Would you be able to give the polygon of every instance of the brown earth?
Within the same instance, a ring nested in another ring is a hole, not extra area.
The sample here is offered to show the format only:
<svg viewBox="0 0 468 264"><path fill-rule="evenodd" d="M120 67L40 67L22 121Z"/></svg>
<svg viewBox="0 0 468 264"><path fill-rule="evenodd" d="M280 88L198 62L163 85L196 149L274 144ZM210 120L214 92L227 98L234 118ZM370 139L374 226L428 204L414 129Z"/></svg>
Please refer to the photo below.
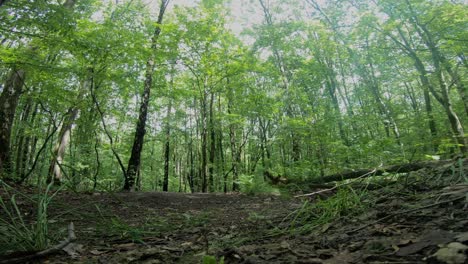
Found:
<svg viewBox="0 0 468 264"><path fill-rule="evenodd" d="M452 165L452 169L423 170L407 175L405 179L377 190L367 191L361 202L364 208L344 213L346 208L325 224L309 226L320 215L314 215L313 201L306 204L304 198L276 196L249 196L237 194L187 194L150 192L128 193L100 193L90 194L62 192L55 197L49 209L49 230L55 234L55 241L59 241L66 237L66 226L73 221L77 240L63 251L32 261L40 263L217 263L201 260L208 255L224 259L224 263L430 263L468 263L468 185L464 167L455 174L456 166ZM17 202L27 218L34 219L35 209L19 198ZM33 194L31 189L23 188L22 192Z"/></svg>

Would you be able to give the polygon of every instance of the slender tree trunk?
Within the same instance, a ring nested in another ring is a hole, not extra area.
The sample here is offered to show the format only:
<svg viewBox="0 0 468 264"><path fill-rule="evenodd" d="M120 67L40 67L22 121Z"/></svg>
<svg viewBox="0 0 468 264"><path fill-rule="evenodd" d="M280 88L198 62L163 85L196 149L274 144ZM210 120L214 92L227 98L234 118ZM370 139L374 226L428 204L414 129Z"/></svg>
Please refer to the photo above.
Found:
<svg viewBox="0 0 468 264"><path fill-rule="evenodd" d="M236 144L236 127L233 123L229 125L230 146L231 150L232 170L233 176L232 191L237 191L239 190L238 177L238 168L240 157L240 153L237 153L238 151ZM224 181L224 190L225 194L228 191L227 186L227 177L228 175L226 173ZM232 104L231 99L228 103L228 114L232 114L231 110Z"/></svg>
<svg viewBox="0 0 468 264"><path fill-rule="evenodd" d="M453 83L454 84L461 99L464 107L465 113L468 117L468 90L457 71L453 70L450 64L445 57L441 54L439 54L439 56L441 63L451 78Z"/></svg>
<svg viewBox="0 0 468 264"><path fill-rule="evenodd" d="M16 151L16 155L15 170L17 179L21 179L21 177L25 163L24 157L27 157L28 150L30 146L28 145L30 140L26 140L30 137L26 133L18 133L15 146L17 146ZM19 119L19 123L21 123L23 127L22 131L26 130L25 126L29 123L30 116L33 109L32 99L28 98L23 106L23 110ZM34 110L32 114L34 116ZM26 153L26 155L23 154Z"/></svg>
<svg viewBox="0 0 468 264"><path fill-rule="evenodd" d="M436 74L437 82L438 80L440 89L438 92L430 81L427 75L428 73L423 63L415 51L411 46L408 40L401 29L397 28L399 35L403 41L401 42L394 36L388 33L388 36L404 50L413 60L416 69L418 70L422 84L426 87L445 110L453 134L461 152L466 154L468 146L468 139L465 138L463 127L457 115L453 109L451 98L450 98L447 84L443 73L440 67L440 61L437 57L437 52L436 52L430 48Z"/></svg>
<svg viewBox="0 0 468 264"><path fill-rule="evenodd" d="M334 114L334 115L337 119L339 134L342 141L345 146L350 146L348 139L344 130L344 123L342 117L338 100L337 95L337 84L336 75L333 70L332 65L328 65L328 74L326 84L332 103Z"/></svg>
<svg viewBox="0 0 468 264"><path fill-rule="evenodd" d="M426 23L421 23L419 19L418 15L413 8L413 6L409 0L405 0L407 6L411 14L410 21L413 25L416 31L429 49L435 68L441 86L447 86L446 82L445 77L442 77L443 73L442 70L444 69L448 73L452 80L452 82L456 87L462 101L466 115L468 115L468 92L458 73L452 69L452 67L450 63L443 54L439 48L439 44L435 37L435 35L431 32ZM441 88L444 90L448 90L448 88ZM464 142L466 146L467 142ZM401 36L401 31L399 28ZM452 122L456 122L455 120Z"/></svg>
<svg viewBox="0 0 468 264"><path fill-rule="evenodd" d="M207 192L208 182L207 175L208 177L208 171L207 148L207 109L207 93L205 90L204 92L201 104L201 119L202 117L201 124L201 156L202 160L201 167L202 192Z"/></svg>
<svg viewBox="0 0 468 264"><path fill-rule="evenodd" d="M186 136L185 142L189 141L188 142L187 163L188 170L187 181L188 181L191 193L195 193L194 179L195 169L194 165L193 144L193 132L192 117L190 116L188 117L189 121L189 128L190 132L189 134L185 133L185 138ZM185 123L186 123L185 127L187 128L187 119Z"/></svg>
<svg viewBox="0 0 468 264"><path fill-rule="evenodd" d="M99 151L98 147L100 143L99 137L97 132L95 132L95 142L94 147L96 162L96 170L93 176L93 192L96 190L97 186L98 176L100 171L101 163L99 155Z"/></svg>
<svg viewBox="0 0 468 264"><path fill-rule="evenodd" d="M37 136L29 135L28 134L25 138L24 146L21 153L19 153L19 157L20 161L19 171L17 171L17 176L18 174L20 180L24 178L26 173L30 168L30 163L32 162L32 158L35 152L36 148L37 140ZM39 111L38 108L38 104L35 104L33 112L30 117L28 121L30 126L33 127L35 126L36 118Z"/></svg>
<svg viewBox="0 0 468 264"><path fill-rule="evenodd" d="M209 116L210 141L209 162L209 166L208 170L209 174L209 192L215 192L214 177L215 156L216 150L216 140L214 124L214 93L211 93L210 97Z"/></svg>
<svg viewBox="0 0 468 264"><path fill-rule="evenodd" d="M219 155L218 168L221 168L220 175L225 175L225 159L223 143L223 137L224 139L223 133L223 129L222 125L223 121L221 120L220 119L219 124L217 131L218 133L218 151ZM222 113L221 95L220 93L218 100L218 110L217 108L218 113ZM225 178L219 177L218 186L222 186L221 183L224 179ZM229 85L229 81L228 79L228 83Z"/></svg>
<svg viewBox="0 0 468 264"><path fill-rule="evenodd" d="M294 113L292 105L290 92L291 73L288 69L283 57L275 42L271 42L271 47L274 59L276 66L279 71L282 83L283 88L285 91L286 96L287 104L285 108L286 115L289 119L294 117ZM291 130L290 132L291 144L291 159L295 162L300 160L301 156L301 146L300 139L298 135L295 131ZM265 20L267 25L273 28L274 24L272 15L271 15L268 3L263 0L258 0L262 8L264 15Z"/></svg>
<svg viewBox="0 0 468 264"><path fill-rule="evenodd" d="M399 129L393 117L392 112L387 104L383 101L379 87L379 84L376 77L373 63L369 53L367 53L366 58L367 62L369 66L370 73L368 75L371 91L378 106L385 119L383 122L386 129L391 129L399 146L403 145L402 144L400 138L400 134ZM369 52L369 45L366 39L366 47Z"/></svg>
<svg viewBox="0 0 468 264"><path fill-rule="evenodd" d="M157 23L158 25L153 35L151 43L152 54L146 64L144 87L141 104L139 112L139 116L136 127L132 149L127 168L124 186L123 189L129 191L133 191L135 188L135 182L141 163L141 154L143 147L148 108L150 97L150 92L153 85L153 75L155 71L155 52L157 49L157 41L161 32L161 26L165 11L170 0L161 0L161 3Z"/></svg>
<svg viewBox="0 0 468 264"><path fill-rule="evenodd" d="M72 127L77 116L78 116L79 110L77 107L73 107L68 110L67 118L64 121L61 129L59 134L58 141L54 149L52 156L51 162L50 162L48 178L47 182L53 182L56 184L60 184L62 180L62 171L61 164L63 161L66 149L70 141Z"/></svg>
<svg viewBox="0 0 468 264"><path fill-rule="evenodd" d="M61 164L64 159L66 149L71 139L71 132L74 124L79 114L80 110L77 106L73 106L68 109L67 116L62 125L59 135L57 143L53 151L48 175L47 182L53 182L56 184L60 184L62 180L62 173ZM93 79L93 69L89 69L87 79L83 81L81 85L79 94L76 99L76 102L80 102L83 98L88 90L89 90L94 86Z"/></svg>
<svg viewBox="0 0 468 264"><path fill-rule="evenodd" d="M163 187L163 191L166 192L168 191L169 179L170 154L170 135L171 131L170 126L170 114L172 110L172 100L173 99L169 98L169 103L167 108L166 121L165 139L164 154L164 170Z"/></svg>

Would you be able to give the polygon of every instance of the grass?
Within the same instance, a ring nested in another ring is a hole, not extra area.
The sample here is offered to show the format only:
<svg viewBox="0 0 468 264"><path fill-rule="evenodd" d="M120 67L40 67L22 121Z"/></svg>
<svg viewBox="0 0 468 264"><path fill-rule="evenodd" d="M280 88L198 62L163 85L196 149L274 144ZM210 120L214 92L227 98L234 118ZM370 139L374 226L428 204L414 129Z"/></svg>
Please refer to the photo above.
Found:
<svg viewBox="0 0 468 264"><path fill-rule="evenodd" d="M342 217L357 215L365 211L367 208L366 204L363 202L366 192L357 192L347 185L346 187L339 189L335 195L327 199L314 202L305 201L301 207L290 214L284 219L282 223L287 225L280 231L293 234L305 234L326 226L330 224L334 221Z"/></svg>
<svg viewBox="0 0 468 264"><path fill-rule="evenodd" d="M0 207L2 211L0 218L0 230L2 235L0 237L0 254L6 254L21 251L38 251L47 248L49 244L48 215L48 207L51 201L58 192L58 190L50 195L51 183L44 190L39 192L37 200L32 199L26 195L16 191L11 186L0 180L2 186L6 195L4 198L0 197ZM25 219L26 214L22 212L18 206L17 196L20 196L36 205L37 210L35 218L32 222ZM15 191L15 194L10 194L9 190Z"/></svg>
<svg viewBox="0 0 468 264"><path fill-rule="evenodd" d="M105 216L99 207L96 207L98 211L98 216L100 220L98 222L96 231L98 236L115 237L121 240L127 240L138 243L144 243L145 238L161 236L164 233L182 229L205 228L213 217L209 212L205 212L198 215L194 215L187 213L180 215L174 215L162 217L149 215L145 216L143 221L136 223L129 223L119 216ZM172 218L173 222L170 223L165 219Z"/></svg>

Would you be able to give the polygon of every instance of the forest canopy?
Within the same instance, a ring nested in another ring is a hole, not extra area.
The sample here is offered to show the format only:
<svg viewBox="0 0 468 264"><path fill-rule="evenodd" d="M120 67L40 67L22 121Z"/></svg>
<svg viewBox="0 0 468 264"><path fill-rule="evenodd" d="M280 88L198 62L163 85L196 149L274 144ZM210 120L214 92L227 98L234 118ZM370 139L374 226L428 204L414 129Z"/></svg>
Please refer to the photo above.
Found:
<svg viewBox="0 0 468 264"><path fill-rule="evenodd" d="M284 0L229 1L217 0L195 1L188 5L176 0L145 1L53 0L0 0L0 174L2 180L23 183L56 182L76 190L155 190L189 192L232 192L249 182L277 182L283 179L301 181L318 178L346 170L445 158L467 152L468 92L468 16L468 7L462 0L330 0Z"/></svg>

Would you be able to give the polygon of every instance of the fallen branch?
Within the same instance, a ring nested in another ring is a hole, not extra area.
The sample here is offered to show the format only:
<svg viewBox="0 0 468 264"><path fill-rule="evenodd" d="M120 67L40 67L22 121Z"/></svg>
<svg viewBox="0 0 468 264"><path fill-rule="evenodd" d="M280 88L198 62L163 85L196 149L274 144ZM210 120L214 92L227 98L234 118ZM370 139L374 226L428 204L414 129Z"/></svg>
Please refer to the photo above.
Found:
<svg viewBox="0 0 468 264"><path fill-rule="evenodd" d="M350 182L339 184L331 188L325 189L311 193L298 195L294 196L294 198L305 197L311 196L322 193L326 192L331 191L340 187L353 183L355 181L350 181ZM355 179L355 180L364 178L376 172L377 170L377 168L376 168L371 171L364 174L356 178Z"/></svg>
<svg viewBox="0 0 468 264"><path fill-rule="evenodd" d="M58 244L48 249L43 250L30 255L24 256L22 257L12 258L0 261L0 264L8 264L23 263L30 260L43 257L49 255L53 254L60 251L61 250L71 243L76 240L76 237L74 231L74 225L72 221L68 226L68 237L62 241Z"/></svg>

